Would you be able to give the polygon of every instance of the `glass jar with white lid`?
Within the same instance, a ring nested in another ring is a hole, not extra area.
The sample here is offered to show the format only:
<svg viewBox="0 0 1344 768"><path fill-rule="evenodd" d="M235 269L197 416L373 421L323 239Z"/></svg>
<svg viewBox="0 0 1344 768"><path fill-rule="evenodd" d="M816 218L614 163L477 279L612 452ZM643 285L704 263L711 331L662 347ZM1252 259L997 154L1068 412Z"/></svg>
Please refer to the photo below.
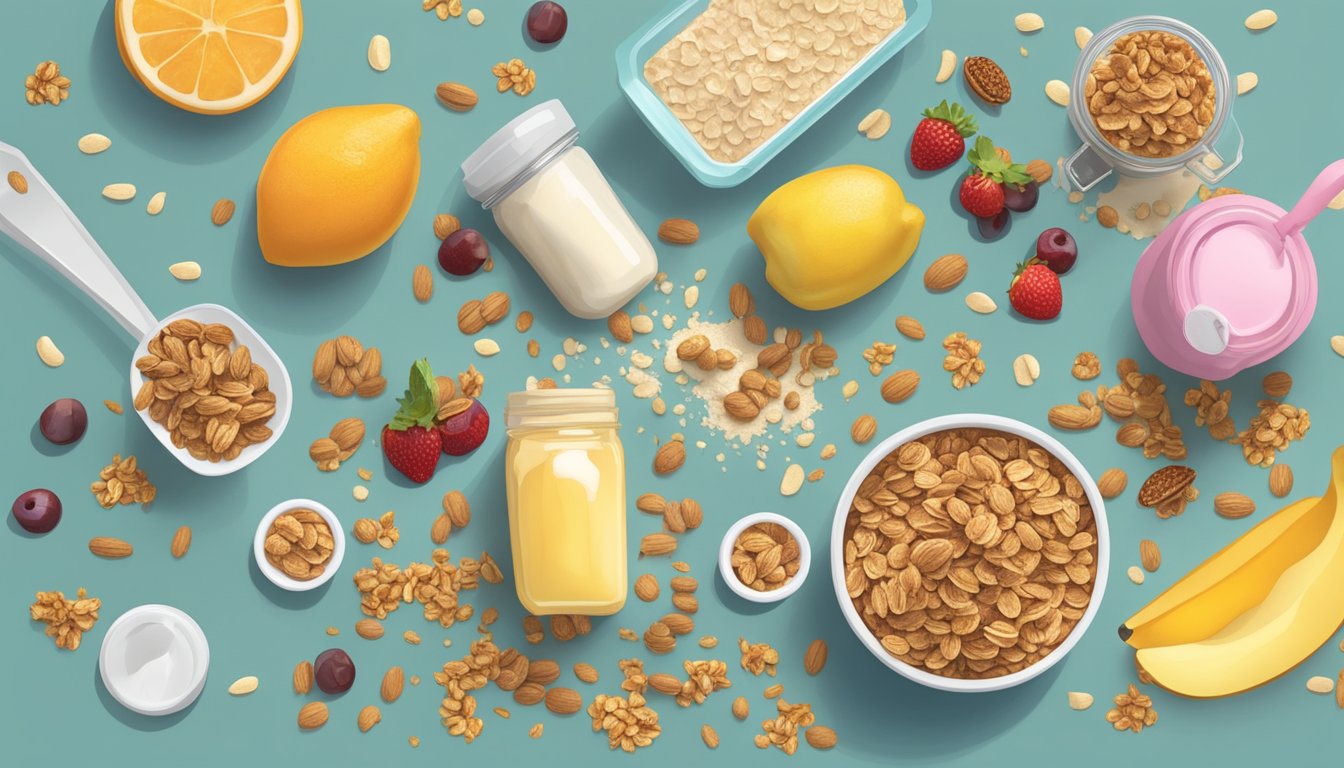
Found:
<svg viewBox="0 0 1344 768"><path fill-rule="evenodd" d="M580 131L560 101L552 99L521 113L490 137L462 163L465 190L492 214L501 231L526 258L567 311L579 317L591 319L606 317L629 301L652 280L658 269L654 248L626 210L589 154L577 144Z"/></svg>

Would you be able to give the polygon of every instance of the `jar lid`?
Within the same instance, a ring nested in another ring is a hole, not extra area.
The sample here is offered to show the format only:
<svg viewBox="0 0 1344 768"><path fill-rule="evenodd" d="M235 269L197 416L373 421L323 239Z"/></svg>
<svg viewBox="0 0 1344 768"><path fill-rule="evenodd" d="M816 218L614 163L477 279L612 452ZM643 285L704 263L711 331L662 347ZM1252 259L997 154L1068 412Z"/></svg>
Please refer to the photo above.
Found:
<svg viewBox="0 0 1344 768"><path fill-rule="evenodd" d="M556 150L572 144L577 138L578 132L573 119L558 99L551 99L525 111L499 129L466 158L461 165L466 190L470 196L488 207L521 176L528 175L552 156Z"/></svg>
<svg viewBox="0 0 1344 768"><path fill-rule="evenodd" d="M532 427L569 426L583 424L615 424L617 419L614 392L609 389L589 388L557 389L535 389L510 393L507 397L505 412L506 427L510 429L522 426Z"/></svg>

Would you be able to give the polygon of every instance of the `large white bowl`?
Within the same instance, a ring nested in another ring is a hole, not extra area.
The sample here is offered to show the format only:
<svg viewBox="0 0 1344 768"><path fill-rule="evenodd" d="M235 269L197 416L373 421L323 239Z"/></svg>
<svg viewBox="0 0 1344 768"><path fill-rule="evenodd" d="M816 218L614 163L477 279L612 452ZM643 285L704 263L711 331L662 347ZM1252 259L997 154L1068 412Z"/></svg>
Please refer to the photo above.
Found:
<svg viewBox="0 0 1344 768"><path fill-rule="evenodd" d="M309 499L291 499L276 505L263 516L259 523L254 536L254 558L260 571L275 585L285 590L297 592L312 590L331 580L342 562L346 547L345 536L341 523L333 511L319 502ZM271 564L266 555L264 546L271 524L279 515L297 508L313 509L325 520L331 530L334 542L332 555L321 575L314 579L296 580Z"/></svg>
<svg viewBox="0 0 1344 768"><path fill-rule="evenodd" d="M1062 660L1083 636L1098 611L1106 587L1109 564L1109 536L1103 501L1094 480L1075 456L1053 437L1023 422L999 416L973 413L935 417L906 427L875 446L854 471L839 499L833 524L830 551L834 588L841 610L853 632L874 657L899 674L913 681L934 689L956 692L986 692L1006 689L1019 685L1040 675ZM1037 663L1012 674L989 679L956 679L933 674L903 662L888 653L864 623L853 605L846 588L843 550L845 527L852 499L863 480L882 459L906 442L937 432L959 428L993 429L1025 438L1037 444L1060 460L1077 478L1083 486L1091 507L1097 530L1097 571L1090 602L1083 616L1057 648Z"/></svg>

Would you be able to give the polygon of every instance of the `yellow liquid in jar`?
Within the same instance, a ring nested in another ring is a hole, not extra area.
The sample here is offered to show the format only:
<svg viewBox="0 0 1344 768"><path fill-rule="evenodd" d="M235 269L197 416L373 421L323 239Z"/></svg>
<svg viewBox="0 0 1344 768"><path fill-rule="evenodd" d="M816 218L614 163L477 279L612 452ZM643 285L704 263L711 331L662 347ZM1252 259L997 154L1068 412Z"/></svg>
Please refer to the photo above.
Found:
<svg viewBox="0 0 1344 768"><path fill-rule="evenodd" d="M620 443L613 429L567 429L511 430L506 462L510 531L517 594L525 609L536 615L568 613L595 615L613 614L624 605L627 589L624 460Z"/></svg>

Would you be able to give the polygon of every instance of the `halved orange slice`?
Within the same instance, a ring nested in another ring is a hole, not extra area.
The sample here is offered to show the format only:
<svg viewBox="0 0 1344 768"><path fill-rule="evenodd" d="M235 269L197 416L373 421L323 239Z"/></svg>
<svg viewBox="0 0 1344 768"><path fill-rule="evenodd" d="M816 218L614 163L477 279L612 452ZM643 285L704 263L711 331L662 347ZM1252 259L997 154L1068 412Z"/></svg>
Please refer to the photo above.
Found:
<svg viewBox="0 0 1344 768"><path fill-rule="evenodd" d="M298 51L302 36L302 13L299 0L116 0L115 25L119 50L128 69L154 94L176 107L203 114L225 114L245 109L266 96L286 74Z"/></svg>

